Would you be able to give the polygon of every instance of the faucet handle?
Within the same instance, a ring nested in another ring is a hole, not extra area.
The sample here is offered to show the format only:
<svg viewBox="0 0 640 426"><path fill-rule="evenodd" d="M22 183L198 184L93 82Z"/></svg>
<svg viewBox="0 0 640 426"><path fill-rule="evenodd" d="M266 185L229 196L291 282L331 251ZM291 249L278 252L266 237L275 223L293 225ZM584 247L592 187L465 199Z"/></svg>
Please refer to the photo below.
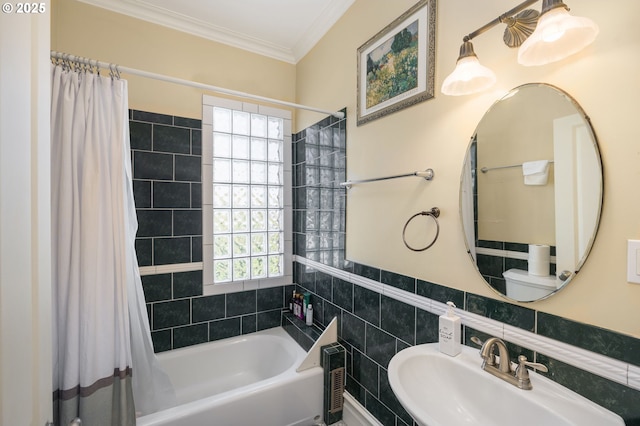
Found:
<svg viewBox="0 0 640 426"><path fill-rule="evenodd" d="M526 367L528 366L545 373L548 372L548 368L544 364L532 362L529 362L524 354L518 357L518 362L519 364L515 371L515 376L518 380L518 387L523 388L521 389L532 389L529 373Z"/></svg>
<svg viewBox="0 0 640 426"><path fill-rule="evenodd" d="M525 366L528 366L545 373L548 372L548 368L544 364L532 362L529 362L526 357L527 356L521 355L518 358L519 365L518 368L522 367L522 368L525 372L526 370Z"/></svg>
<svg viewBox="0 0 640 426"><path fill-rule="evenodd" d="M481 347L485 344L484 343L480 338L476 336L472 336L470 339L472 342Z"/></svg>

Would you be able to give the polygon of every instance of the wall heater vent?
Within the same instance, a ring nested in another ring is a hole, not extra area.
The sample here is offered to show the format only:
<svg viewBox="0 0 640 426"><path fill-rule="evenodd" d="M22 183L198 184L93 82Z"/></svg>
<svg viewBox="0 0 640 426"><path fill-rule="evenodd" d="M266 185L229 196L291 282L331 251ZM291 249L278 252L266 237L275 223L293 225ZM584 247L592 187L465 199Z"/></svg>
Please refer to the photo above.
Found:
<svg viewBox="0 0 640 426"><path fill-rule="evenodd" d="M343 397L344 391L345 367L341 367L335 369L330 372L331 376L329 410L330 413L335 413L341 411L343 408L343 403L344 399Z"/></svg>

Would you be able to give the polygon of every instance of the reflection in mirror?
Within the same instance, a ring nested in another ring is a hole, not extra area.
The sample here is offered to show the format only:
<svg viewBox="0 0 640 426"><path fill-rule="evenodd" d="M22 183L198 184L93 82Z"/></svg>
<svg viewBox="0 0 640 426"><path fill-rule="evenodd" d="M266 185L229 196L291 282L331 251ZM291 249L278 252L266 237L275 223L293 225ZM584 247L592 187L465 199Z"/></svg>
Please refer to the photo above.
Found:
<svg viewBox="0 0 640 426"><path fill-rule="evenodd" d="M508 298L522 302L532 301L548 297L568 283L584 264L593 243L599 222L603 193L601 161L596 139L588 118L578 104L565 92L547 84L528 84L516 88L491 106L478 125L470 143L462 173L460 194L461 216L469 254L486 282L494 289Z"/></svg>

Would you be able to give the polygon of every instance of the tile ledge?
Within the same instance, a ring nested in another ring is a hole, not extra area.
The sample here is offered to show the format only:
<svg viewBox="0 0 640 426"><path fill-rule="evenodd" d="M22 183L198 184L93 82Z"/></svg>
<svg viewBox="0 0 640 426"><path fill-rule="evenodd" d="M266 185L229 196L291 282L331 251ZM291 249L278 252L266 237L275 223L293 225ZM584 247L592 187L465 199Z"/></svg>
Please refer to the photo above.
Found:
<svg viewBox="0 0 640 426"><path fill-rule="evenodd" d="M190 263L171 264L150 266L139 267L140 276L154 275L170 273L174 273L195 271L203 269L203 262L194 262Z"/></svg>

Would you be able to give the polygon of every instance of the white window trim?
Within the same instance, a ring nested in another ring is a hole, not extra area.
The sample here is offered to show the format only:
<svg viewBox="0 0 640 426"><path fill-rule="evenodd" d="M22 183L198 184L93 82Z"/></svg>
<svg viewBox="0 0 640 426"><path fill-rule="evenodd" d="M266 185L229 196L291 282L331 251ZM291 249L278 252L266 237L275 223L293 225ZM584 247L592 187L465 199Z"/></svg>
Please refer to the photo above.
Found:
<svg viewBox="0 0 640 426"><path fill-rule="evenodd" d="M203 95L202 130L202 189L203 235L203 295L209 295L229 293L288 285L292 283L293 268L292 255L293 251L292 212L293 205L292 188L292 133L291 111L207 95ZM283 164L284 180L283 194L284 198L284 266L284 275L280 277L258 279L214 284L213 277L213 106L221 107L282 118L284 122L284 160Z"/></svg>

